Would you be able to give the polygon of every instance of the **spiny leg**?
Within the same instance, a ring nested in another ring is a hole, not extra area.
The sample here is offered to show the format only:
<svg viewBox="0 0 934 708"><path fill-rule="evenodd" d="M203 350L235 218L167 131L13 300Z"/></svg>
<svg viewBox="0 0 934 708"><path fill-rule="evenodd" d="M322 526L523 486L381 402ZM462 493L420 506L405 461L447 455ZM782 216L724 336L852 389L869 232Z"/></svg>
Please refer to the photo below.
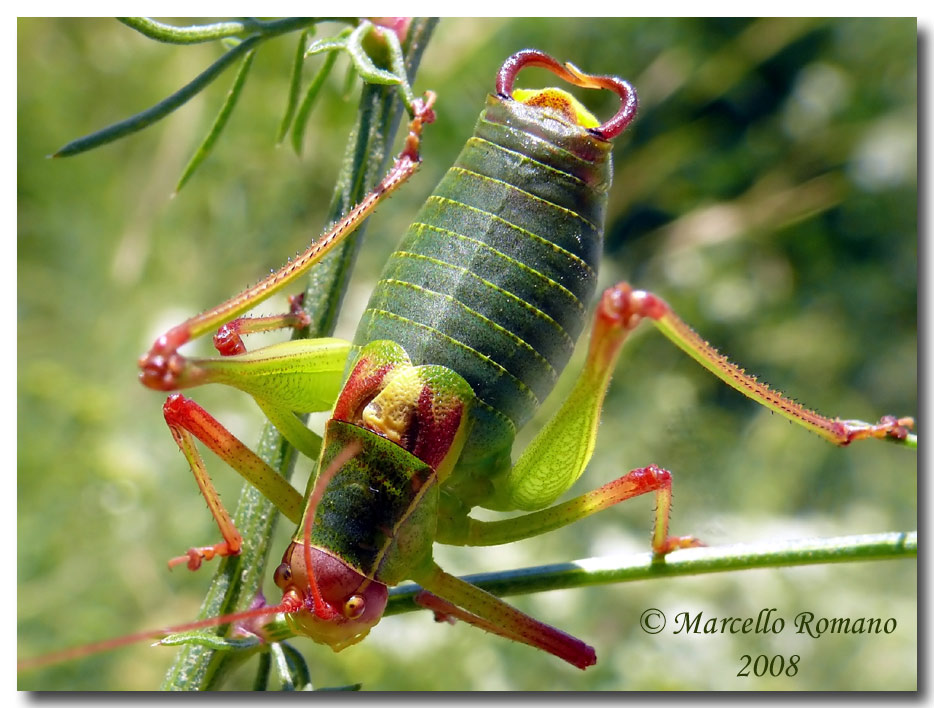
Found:
<svg viewBox="0 0 934 708"><path fill-rule="evenodd" d="M574 522L622 501L649 492L655 492L657 504L652 547L657 554L664 554L676 549L701 545L693 536L668 536L671 501L671 474L655 465L636 469L600 488L557 506L547 508L579 478L593 454L602 403L625 338L639 322L620 303L612 287L602 297L595 314L586 362L571 392L560 409L529 444L510 472L492 504L492 508L528 510L535 513L498 522L483 522L462 516L442 517L437 536L439 542L455 545L496 545L531 537Z"/></svg>
<svg viewBox="0 0 934 708"><path fill-rule="evenodd" d="M590 493L546 510L580 475L592 456L604 394L626 336L647 317L676 344L727 383L762 404L841 446L863 438L907 439L913 419L886 416L877 424L827 419L803 407L755 380L722 356L675 315L663 300L643 291L633 291L627 283L621 283L604 291L596 315L586 363L566 403L527 447L493 500L493 508L530 510L536 513L499 522L480 522L465 516L442 523L437 537L440 542L459 545L494 545L530 537L571 523L633 496L654 491L658 502L652 545L656 554L700 544L694 537L667 536L671 494L670 473L653 466L638 469Z"/></svg>
<svg viewBox="0 0 934 708"><path fill-rule="evenodd" d="M306 427L295 414L329 409L337 396L350 345L346 341L330 338L287 341L240 355L188 360L186 366L198 375L202 383L224 383L250 394L283 436L296 448L314 459L320 450L320 438ZM301 518L302 496L281 476L202 408L180 394L174 394L164 403L164 414L174 439L185 456L225 540L215 545L190 549L185 556L172 559L170 567L186 561L193 570L216 555L231 555L240 551L240 536L223 507L205 469L202 459L194 444L194 438L198 439L258 489L295 523Z"/></svg>
<svg viewBox="0 0 934 708"><path fill-rule="evenodd" d="M172 558L167 562L170 568L185 562L190 570L197 570L204 560L210 560L216 555L225 556L239 554L242 543L242 538L221 501L204 465L203 460L195 447L193 438L184 425L177 420L173 410L175 402L171 397L164 408L166 420L174 440L188 461L199 487L211 513L217 524L224 540L211 546L190 547L185 555Z"/></svg>
<svg viewBox="0 0 934 708"><path fill-rule="evenodd" d="M511 606L499 598L444 571L433 562L423 571L412 576L425 590L416 595L415 602L434 611L439 619L456 618L489 632L548 652L583 670L596 662L596 654L593 648L576 638L537 620Z"/></svg>
<svg viewBox="0 0 934 708"><path fill-rule="evenodd" d="M377 186L303 253L263 280L221 304L174 327L158 338L149 351L139 359L140 379L143 384L156 390L171 391L204 383L187 359L178 353L178 347L235 319L272 295L293 283L302 276L340 241L355 230L372 212L381 201L414 174L420 159L418 152L423 124L434 121L434 113L431 108L435 95L428 91L425 99L414 101L414 111L404 149L386 175Z"/></svg>
<svg viewBox="0 0 934 708"><path fill-rule="evenodd" d="M760 404L817 434L832 443L843 446L862 439L887 439L908 443L914 441L910 431L915 421L910 417L883 416L878 423L827 418L789 399L780 392L762 383L728 360L677 316L666 302L654 294L644 291L633 291L627 283L620 283L607 291L604 297L610 296L635 324L646 317L671 341L708 370L729 385Z"/></svg>
<svg viewBox="0 0 934 708"><path fill-rule="evenodd" d="M216 555L225 556L240 553L241 538L210 479L200 454L195 447L193 438L197 438L261 491L268 498L291 520L296 523L300 520L303 506L302 497L288 482L195 402L179 394L168 397L163 409L166 421L175 440L187 460L224 540L211 546L193 547L184 555L169 560L170 568L185 562L192 571L198 569L204 560L210 560Z"/></svg>
<svg viewBox="0 0 934 708"><path fill-rule="evenodd" d="M276 427L298 450L314 458L320 448L320 439L296 418L294 412L308 412L328 409L336 397L350 344L333 339L295 340L247 354L239 335L286 326L301 327L308 323L294 299L290 314L265 318L245 318L240 315L298 279L344 237L361 224L379 202L413 174L420 159L418 153L422 125L433 121L433 94L429 93L424 101L416 101L405 147L396 162L376 188L300 256L250 289L166 332L139 361L141 382L152 388L167 391L214 382L229 384L251 394ZM225 540L215 545L191 549L186 555L170 560L170 566L185 562L195 570L203 560L239 552L241 538L220 501L194 445L192 435L206 444L267 496L296 524L301 516L301 495L198 405L180 396L171 396L164 406L165 417L176 442L186 457ZM177 353L179 346L220 326L214 344L223 357L219 359L189 359Z"/></svg>
<svg viewBox="0 0 934 708"><path fill-rule="evenodd" d="M455 540L452 536L443 537L442 542L456 545L479 546L500 545L536 536L568 525L623 501L645 494L654 492L656 497L655 521L652 536L652 551L660 557L674 550L704 545L693 536L672 536L668 535L671 504L671 472L654 465L649 466L632 470L623 476L596 489L563 503L519 517L500 521L484 522L468 518L464 534Z"/></svg>
<svg viewBox="0 0 934 708"><path fill-rule="evenodd" d="M290 308L288 313L277 315L261 317L239 317L221 326L214 335L213 342L215 349L223 356L232 356L246 353L247 350L242 340L243 335L290 328L297 330L308 327L310 320L309 315L302 310L303 293L288 297Z"/></svg>

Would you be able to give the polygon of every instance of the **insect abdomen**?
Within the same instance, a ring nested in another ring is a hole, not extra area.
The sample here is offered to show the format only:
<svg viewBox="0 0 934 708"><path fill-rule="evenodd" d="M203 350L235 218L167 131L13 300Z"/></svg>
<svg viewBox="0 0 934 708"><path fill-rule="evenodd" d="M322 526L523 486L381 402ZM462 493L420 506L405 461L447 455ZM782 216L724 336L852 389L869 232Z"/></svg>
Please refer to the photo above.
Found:
<svg viewBox="0 0 934 708"><path fill-rule="evenodd" d="M516 101L490 96L472 137L409 228L398 250L390 257L357 330L355 345L388 338L401 344L415 364L440 364L460 373L490 410L478 412L473 439L488 438L493 431L482 429L504 415L513 431L523 425L551 390L572 351L586 318L585 312L596 288L596 271L602 247L602 226L611 171L609 145L580 128ZM511 447L512 436L502 444Z"/></svg>

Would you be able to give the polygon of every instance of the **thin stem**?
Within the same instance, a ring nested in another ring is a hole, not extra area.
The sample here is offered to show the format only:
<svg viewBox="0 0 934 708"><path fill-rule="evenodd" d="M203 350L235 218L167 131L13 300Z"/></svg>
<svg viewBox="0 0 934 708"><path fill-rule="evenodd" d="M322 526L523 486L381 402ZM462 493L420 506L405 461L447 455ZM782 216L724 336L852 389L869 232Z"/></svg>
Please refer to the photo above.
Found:
<svg viewBox="0 0 934 708"><path fill-rule="evenodd" d="M243 536L244 546L240 556L222 559L198 617L216 616L248 607L262 586L273 534L279 514L273 505L249 484L244 484L234 521ZM349 140L348 153L329 208L328 221L335 220L360 198L384 172L400 113L396 87L364 86L358 120ZM314 268L304 298L304 307L311 320L311 327L296 334L306 337L325 336L333 331L342 295L349 280L350 268L356 252L355 244L361 233L356 234ZM181 648L161 687L168 690L207 690L218 687L232 670L254 653L249 651L219 652L200 646L191 645ZM290 477L297 455L271 424L266 424L256 453L286 477ZM415 20L410 28L406 51L407 69L411 80L435 24L434 20Z"/></svg>
<svg viewBox="0 0 934 708"><path fill-rule="evenodd" d="M308 26L329 18L287 18L265 21L248 18L238 21L228 21L202 25L195 25L180 27L160 22L144 17L116 18L124 24L151 39L167 43L180 44L193 44L240 36L249 33L257 33L267 35L273 35L285 33Z"/></svg>
<svg viewBox="0 0 934 708"><path fill-rule="evenodd" d="M203 142L192 157L176 185L175 191L177 194L202 162L206 159L227 123L240 97L252 64L255 53L255 49L245 56L234 82L215 120Z"/></svg>
<svg viewBox="0 0 934 708"><path fill-rule="evenodd" d="M917 557L917 532L893 532L879 534L745 544L687 549L673 552L663 559L656 559L650 552L624 557L593 558L558 564L465 576L463 579L495 595L504 596L612 583L768 567L777 567ZM385 616L424 609L414 603L414 597L422 589L413 583L391 589Z"/></svg>
<svg viewBox="0 0 934 708"><path fill-rule="evenodd" d="M55 158L71 156L87 151L143 129L163 118L184 104L217 78L227 67L252 50L268 37L255 34L232 48L194 79L177 91L148 109L93 133L70 142L53 154Z"/></svg>
<svg viewBox="0 0 934 708"><path fill-rule="evenodd" d="M51 156L56 158L76 155L103 145L143 129L163 118L183 105L217 78L227 67L267 40L280 35L318 22L321 18L289 18L265 22L254 20L184 28L173 27L142 18L123 18L123 22L146 35L161 41L180 43L192 43L234 37L249 29L252 33L234 46L193 80L174 93L148 109L67 144Z"/></svg>

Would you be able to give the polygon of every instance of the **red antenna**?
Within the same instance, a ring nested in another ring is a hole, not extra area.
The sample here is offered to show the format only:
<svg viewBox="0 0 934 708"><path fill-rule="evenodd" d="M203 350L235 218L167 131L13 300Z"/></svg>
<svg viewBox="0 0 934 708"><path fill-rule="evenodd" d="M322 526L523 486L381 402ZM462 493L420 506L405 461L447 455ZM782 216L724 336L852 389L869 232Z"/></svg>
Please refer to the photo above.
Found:
<svg viewBox="0 0 934 708"><path fill-rule="evenodd" d="M217 626L283 613L293 612L302 608L293 596L286 595L278 605L265 606L211 618L145 631L70 648L17 662L17 671L27 671L53 664L60 663L119 648L147 639L162 639L169 635L208 627ZM355 442L341 451L318 478L310 498L305 529L305 559L309 574L309 586L315 602L315 610L319 617L327 618L334 613L323 600L311 569L310 539L312 522L319 502L327 485L343 464L359 452L362 444ZM325 616L322 612L331 613Z"/></svg>
<svg viewBox="0 0 934 708"><path fill-rule="evenodd" d="M327 620L332 618L338 614L324 600L320 592L312 565L311 542L311 532L314 518L325 489L340 468L360 451L362 446L359 441L355 441L343 449L331 462L325 471L319 475L315 482L314 487L308 501L308 505L305 516L304 541L304 558L309 587L314 603L314 612L319 618Z"/></svg>
<svg viewBox="0 0 934 708"><path fill-rule="evenodd" d="M146 639L162 639L168 635L192 630L221 625L295 610L286 601L278 605L261 607L239 612L177 625L145 631L58 651L31 659L21 660L17 662L17 671L26 671L52 664L64 662L115 649Z"/></svg>

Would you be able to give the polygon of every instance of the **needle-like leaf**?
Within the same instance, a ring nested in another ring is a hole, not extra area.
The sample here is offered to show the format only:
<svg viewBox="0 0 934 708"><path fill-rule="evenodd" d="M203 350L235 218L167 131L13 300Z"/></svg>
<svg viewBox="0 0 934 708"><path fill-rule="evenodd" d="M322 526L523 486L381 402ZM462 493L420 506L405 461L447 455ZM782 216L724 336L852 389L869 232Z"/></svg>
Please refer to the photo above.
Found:
<svg viewBox="0 0 934 708"><path fill-rule="evenodd" d="M215 120L202 143L192 156L176 186L175 193L179 192L184 185L210 153L219 136L225 127L234 108L241 94L255 55L255 49L246 54L237 75Z"/></svg>
<svg viewBox="0 0 934 708"><path fill-rule="evenodd" d="M281 121L276 140L277 145L282 143L292 122L298 103L298 96L301 86L301 79L306 45L309 35L309 31L303 31L300 35L292 67L286 110Z"/></svg>
<svg viewBox="0 0 934 708"><path fill-rule="evenodd" d="M316 74L307 90L296 115L291 137L293 149L297 155L301 154L307 121L321 88L331 71L337 59L337 51L331 51L325 59L324 63Z"/></svg>
<svg viewBox="0 0 934 708"><path fill-rule="evenodd" d="M54 153L51 157L61 157L72 156L95 148L141 130L163 118L184 104L211 83L231 64L255 49L264 37L255 34L227 52L193 80L177 91L153 106L135 115L69 143Z"/></svg>

